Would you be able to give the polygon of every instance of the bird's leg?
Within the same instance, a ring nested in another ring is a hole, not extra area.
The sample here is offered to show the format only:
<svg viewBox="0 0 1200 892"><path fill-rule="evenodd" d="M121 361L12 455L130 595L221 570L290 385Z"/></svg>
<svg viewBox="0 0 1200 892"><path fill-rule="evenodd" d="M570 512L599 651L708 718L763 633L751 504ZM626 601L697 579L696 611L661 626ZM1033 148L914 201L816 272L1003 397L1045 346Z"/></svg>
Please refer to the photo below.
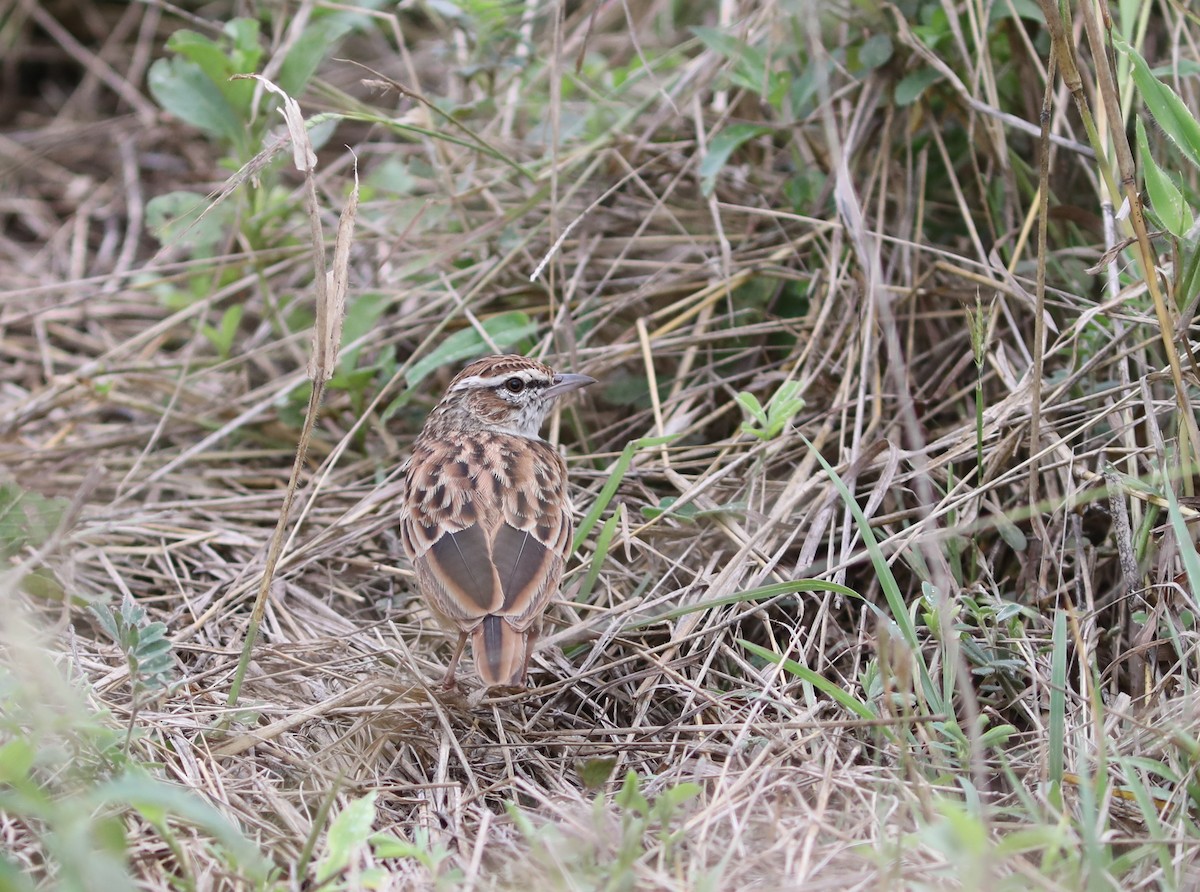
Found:
<svg viewBox="0 0 1200 892"><path fill-rule="evenodd" d="M456 686L455 676L457 665L465 648L468 638L467 633L462 632L459 637L459 641L448 667L441 686L445 690L453 690Z"/></svg>
<svg viewBox="0 0 1200 892"><path fill-rule="evenodd" d="M527 677L528 669L533 651L540 634L540 622L535 624L539 628L532 628L526 633L525 648L525 653L521 672L519 676L518 683L523 686L527 684Z"/></svg>

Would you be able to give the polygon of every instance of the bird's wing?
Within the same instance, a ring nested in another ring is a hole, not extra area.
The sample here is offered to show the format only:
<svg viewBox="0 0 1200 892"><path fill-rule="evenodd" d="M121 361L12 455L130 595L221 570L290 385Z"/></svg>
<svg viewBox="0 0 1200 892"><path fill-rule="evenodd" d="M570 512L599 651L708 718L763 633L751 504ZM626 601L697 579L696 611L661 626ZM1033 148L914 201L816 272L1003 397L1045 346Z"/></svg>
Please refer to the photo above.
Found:
<svg viewBox="0 0 1200 892"><path fill-rule="evenodd" d="M565 487L567 470L559 454L541 441L482 432L465 435L453 442L417 442L406 479L405 505L401 525L402 539L416 569L420 586L435 611L466 630L474 627L486 615L500 615L519 632L535 621L557 589L571 538L571 522Z"/></svg>
<svg viewBox="0 0 1200 892"><path fill-rule="evenodd" d="M500 586L501 607L493 612L503 615L518 629L524 629L541 614L558 588L572 536L570 506L567 495L565 463L554 449L540 440L521 440L512 448L503 443L499 450L500 466L507 469L507 474L497 474L497 492L500 509L498 521L491 534L491 556Z"/></svg>

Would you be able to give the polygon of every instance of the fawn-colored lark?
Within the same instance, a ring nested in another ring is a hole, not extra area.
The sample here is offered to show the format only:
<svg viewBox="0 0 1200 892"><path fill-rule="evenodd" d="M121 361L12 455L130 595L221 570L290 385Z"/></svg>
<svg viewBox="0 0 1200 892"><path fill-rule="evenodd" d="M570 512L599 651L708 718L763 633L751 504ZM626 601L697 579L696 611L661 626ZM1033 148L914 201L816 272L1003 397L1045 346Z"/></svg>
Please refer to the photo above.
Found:
<svg viewBox="0 0 1200 892"><path fill-rule="evenodd" d="M559 396L596 382L593 377L557 372L540 362L517 355L497 355L474 361L455 377L416 439L405 477L401 534L427 605L440 622L460 635L442 684L446 689L454 687L456 666L470 638L477 672L487 685L522 685L542 622L542 614L557 591L573 537L565 461L539 434L541 424Z"/></svg>

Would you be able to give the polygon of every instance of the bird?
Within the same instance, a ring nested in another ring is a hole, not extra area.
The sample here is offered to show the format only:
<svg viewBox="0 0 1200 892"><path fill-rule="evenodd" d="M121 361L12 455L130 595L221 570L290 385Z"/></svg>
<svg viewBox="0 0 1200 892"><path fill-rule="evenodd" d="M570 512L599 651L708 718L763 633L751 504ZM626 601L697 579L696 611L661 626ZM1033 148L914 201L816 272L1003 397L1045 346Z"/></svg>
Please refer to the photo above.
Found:
<svg viewBox="0 0 1200 892"><path fill-rule="evenodd" d="M558 451L540 437L541 424L559 397L597 382L591 375L558 372L536 360L512 354L487 356L468 364L453 380L414 441L404 477L400 529L402 543L415 570L419 590L438 623L458 634L458 641L441 686L448 691L456 688L456 669L469 639L477 673L486 686L523 686L546 606L557 593L573 536L566 463Z"/></svg>

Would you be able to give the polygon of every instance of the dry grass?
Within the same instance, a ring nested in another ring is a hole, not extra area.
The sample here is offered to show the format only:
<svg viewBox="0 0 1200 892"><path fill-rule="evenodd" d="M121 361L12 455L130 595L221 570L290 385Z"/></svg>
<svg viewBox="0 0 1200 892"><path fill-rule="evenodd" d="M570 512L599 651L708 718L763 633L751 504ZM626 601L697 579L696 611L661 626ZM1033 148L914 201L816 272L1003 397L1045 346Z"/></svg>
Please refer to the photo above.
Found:
<svg viewBox="0 0 1200 892"><path fill-rule="evenodd" d="M1035 345L1037 137L990 112L1037 121L1046 61L1033 23L1003 25L1004 59L975 52L972 34L952 33L943 49L956 79L908 108L889 102L895 82L925 61L909 28L832 5L818 24L784 4L726 3L683 20L670 4L588 4L530 25L529 58L498 34L473 57L462 26L429 10L376 16L323 64L302 108L348 115L320 152L315 178L329 248L356 166L364 186L349 263L350 303L373 301L380 315L348 333L342 356L377 373L325 395L240 702L226 702L305 413L312 276L299 175L279 167L280 206L218 166L222 150L157 107L145 88L147 68L177 28L211 29L234 11L219 3L198 21L167 5L92 2L75 7L10 2L1 104L0 483L73 502L69 525L13 558L54 573L40 597L8 590L6 704L33 740L73 739L32 705L109 712L113 728L135 723L130 756L219 807L297 889L312 840L320 857L330 816L374 791L377 828L445 854L435 872L412 859L386 860L391 888L722 888L1195 887L1190 755L1196 742L1194 597L1160 506L1167 457L1178 417L1158 324L1136 267L1108 283L1083 272L1105 251L1091 159L1064 88L1055 87L1048 243L1045 350ZM578 518L590 509L631 440L675 434L669 445L642 448L574 559L526 694L432 691L452 644L417 599L394 527L398 464L455 363L408 388L404 374L449 336L517 310L538 326L519 346L603 382L552 424L569 457ZM894 59L870 73L833 65L789 117L730 79L731 63L686 30L721 16L779 70L860 40L863 26L894 35ZM238 886L226 849L180 823L171 835L127 811L129 869L142 888ZM175 684L135 710L127 660L83 605L129 598L169 630ZM192 257L184 240L162 246L146 232L148 200L177 188L226 195L238 221L214 257ZM886 599L887 575L818 455L853 493L911 611L944 711L921 689L919 662ZM742 430L741 390L766 400L794 380L807 403L781 435L763 441ZM41 823L0 802L0 831L13 864L52 884ZM692 782L700 789L659 826L635 828L618 788L632 770L651 801ZM731 122L766 122L704 193L701 162ZM802 664L872 709L869 722L744 642ZM852 587L860 599L823 586L737 600L732 595L808 578ZM678 56L616 88L607 75L674 46ZM227 356L201 330L244 306ZM1018 72L1031 84L1025 107L998 106L999 83ZM1082 526L1112 501L1129 519L1089 540ZM83 699L42 680L47 652ZM1121 813L1139 782L1165 801ZM361 850L343 881L355 888L375 861ZM469 110L458 127L415 96ZM1132 579L1122 577L1117 545L1138 549ZM583 775L608 770L600 806ZM802 214L788 197L814 171ZM469 82L456 72L471 62L494 67ZM1038 842L998 848L1022 827ZM1181 18L1179 47L1200 35ZM199 300L166 300L200 284Z"/></svg>

